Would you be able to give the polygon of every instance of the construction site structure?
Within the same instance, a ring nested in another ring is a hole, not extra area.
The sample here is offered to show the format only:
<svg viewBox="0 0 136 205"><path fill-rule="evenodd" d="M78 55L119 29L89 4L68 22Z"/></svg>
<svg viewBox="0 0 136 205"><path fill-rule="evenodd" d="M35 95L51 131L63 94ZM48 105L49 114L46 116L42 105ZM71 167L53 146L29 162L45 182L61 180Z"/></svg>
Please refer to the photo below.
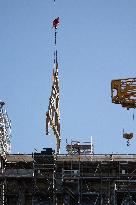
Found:
<svg viewBox="0 0 136 205"><path fill-rule="evenodd" d="M135 109L136 107L136 78L128 78L126 79L122 79L112 80L111 83L111 93L112 103L123 105L121 106L128 109L127 110L131 109L129 108ZM124 128L123 131L123 139L124 137L127 141L127 146L131 145L130 144L130 141L133 137L134 134L132 133L124 132ZM134 119L134 112L133 114L133 121Z"/></svg>
<svg viewBox="0 0 136 205"><path fill-rule="evenodd" d="M49 126L51 127L54 135L56 139L56 153L60 154L60 145L61 141L60 130L60 113L59 102L60 94L59 83L58 70L59 72L58 65L58 53L56 47L57 37L56 39L57 33L57 28L59 24L59 17L55 19L54 19L53 23L54 33L55 40L54 43L55 47L54 54L54 62L52 74L52 85L51 94L49 98L49 102L48 109L46 113L46 135L50 134L49 133Z"/></svg>
<svg viewBox="0 0 136 205"><path fill-rule="evenodd" d="M2 101L0 101L0 154L2 155L9 154L11 150L11 123L8 117L8 115L5 109L4 108L5 103Z"/></svg>
<svg viewBox="0 0 136 205"><path fill-rule="evenodd" d="M128 109L132 108L136 108L136 78L126 78L128 79L124 79L112 80L111 83L111 93L112 103L119 104L121 104L123 108L124 107Z"/></svg>
<svg viewBox="0 0 136 205"><path fill-rule="evenodd" d="M49 135L49 126L51 127L56 138L56 152L51 148L45 148L40 152L36 152L29 154L10 154L10 122L7 115L3 110L4 102L0 102L0 205L80 205L132 205L136 204L136 154L94 154L93 143L81 143L78 141L71 141L71 144L66 145L67 154L60 154L60 145L61 141L60 128L59 90L58 65L56 42L57 28L59 24L59 17L53 20L54 36L55 36L54 63L52 78L52 86L48 109L46 113L46 134ZM128 109L136 107L136 78L130 78L128 79L113 80L111 84L112 100L113 103L120 104ZM124 138L132 139L133 133L124 133Z"/></svg>
<svg viewBox="0 0 136 205"><path fill-rule="evenodd" d="M67 143L66 147L66 151L68 152L68 154L78 155L76 154L86 154L84 155L90 154L94 154L94 147L92 141L92 136L91 138L91 142L85 142L81 144L80 145L80 141L73 141L72 139L71 144L69 144Z"/></svg>
<svg viewBox="0 0 136 205"><path fill-rule="evenodd" d="M77 204L82 205L128 205L136 204L136 155L134 154L129 155L125 154L81 154L80 152L77 154L70 154L56 155L52 149L53 148L45 148L39 153L33 153L28 155L24 154L12 154L1 156L0 162L1 166L0 173L0 205L31 205L29 204L38 205L73 205Z"/></svg>
<svg viewBox="0 0 136 205"><path fill-rule="evenodd" d="M60 131L60 118L59 101L59 86L58 69L57 54L57 50L55 53L55 62L52 77L53 84L52 86L51 95L49 99L49 103L48 110L46 113L46 135L50 134L49 133L49 124L52 129L54 135L56 139L56 152L59 153L60 153L60 144L61 140Z"/></svg>

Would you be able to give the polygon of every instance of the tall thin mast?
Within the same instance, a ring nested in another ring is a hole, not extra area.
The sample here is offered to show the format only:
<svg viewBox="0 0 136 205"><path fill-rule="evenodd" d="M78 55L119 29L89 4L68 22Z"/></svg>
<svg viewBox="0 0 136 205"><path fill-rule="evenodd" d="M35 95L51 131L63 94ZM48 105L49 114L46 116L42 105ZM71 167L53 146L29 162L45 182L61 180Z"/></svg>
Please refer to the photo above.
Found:
<svg viewBox="0 0 136 205"><path fill-rule="evenodd" d="M59 153L60 153L60 144L61 140L60 133L60 117L59 100L59 86L58 69L58 54L56 46L57 42L57 28L59 24L59 17L55 19L54 19L53 23L54 33L54 43L55 47L54 52L54 64L52 76L52 87L51 94L49 99L49 103L48 110L46 113L46 135L50 134L49 133L49 126L51 127L56 138L56 152Z"/></svg>

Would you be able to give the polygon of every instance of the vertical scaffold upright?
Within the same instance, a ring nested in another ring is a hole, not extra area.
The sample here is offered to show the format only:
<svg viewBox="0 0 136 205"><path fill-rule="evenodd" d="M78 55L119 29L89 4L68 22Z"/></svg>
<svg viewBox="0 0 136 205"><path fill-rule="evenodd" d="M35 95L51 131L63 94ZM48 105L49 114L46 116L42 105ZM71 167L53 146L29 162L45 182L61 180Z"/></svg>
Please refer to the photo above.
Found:
<svg viewBox="0 0 136 205"><path fill-rule="evenodd" d="M3 107L5 104L3 101L0 101L0 154L2 155L9 154L11 150L11 138L10 140L11 136L11 123L8 117L8 115L6 111Z"/></svg>
<svg viewBox="0 0 136 205"><path fill-rule="evenodd" d="M5 167L4 166L2 158L3 157L7 154L10 154L11 148L11 140L10 142L11 134L11 123L8 117L8 115L5 109L3 108L5 104L3 101L0 101L0 148L1 162L1 166L2 176L0 184L0 203L1 205L5 205L6 204L5 197L6 181L4 174Z"/></svg>

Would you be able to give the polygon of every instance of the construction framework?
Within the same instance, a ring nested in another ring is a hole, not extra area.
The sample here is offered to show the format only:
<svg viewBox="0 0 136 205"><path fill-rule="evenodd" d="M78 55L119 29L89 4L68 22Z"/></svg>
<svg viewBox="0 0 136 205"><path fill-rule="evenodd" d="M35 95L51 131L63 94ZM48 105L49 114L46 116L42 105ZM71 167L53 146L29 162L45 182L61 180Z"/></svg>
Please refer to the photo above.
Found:
<svg viewBox="0 0 136 205"><path fill-rule="evenodd" d="M74 154L56 155L51 148L47 148L38 153L34 153L30 155L6 155L5 157L1 157L0 182L0 190L1 198L0 204L5 205L28 205L32 204L36 205L40 204L41 205L73 205L77 204L88 205L92 204L95 205L121 205L125 204L125 201L132 201L135 205L136 197L136 155L114 155L110 154L104 155Z"/></svg>
<svg viewBox="0 0 136 205"><path fill-rule="evenodd" d="M10 153L11 149L11 121L10 121L7 113L4 107L5 103L6 102L0 101L0 153L1 155L8 154Z"/></svg>
<svg viewBox="0 0 136 205"><path fill-rule="evenodd" d="M136 108L136 78L126 78L128 79L124 79L112 80L111 83L111 93L112 103L119 104L123 105L122 106L122 107L126 107L127 109L132 108Z"/></svg>

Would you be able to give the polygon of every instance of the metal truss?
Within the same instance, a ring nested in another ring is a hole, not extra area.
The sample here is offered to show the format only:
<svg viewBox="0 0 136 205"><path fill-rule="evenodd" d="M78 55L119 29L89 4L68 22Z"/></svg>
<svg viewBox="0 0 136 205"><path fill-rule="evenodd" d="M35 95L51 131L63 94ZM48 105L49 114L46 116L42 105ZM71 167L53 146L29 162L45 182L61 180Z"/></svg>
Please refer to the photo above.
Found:
<svg viewBox="0 0 136 205"><path fill-rule="evenodd" d="M112 103L119 104L121 104L123 108L124 107L128 109L131 108L136 108L136 78L126 78L128 79L124 79L112 80L111 83L111 93Z"/></svg>

